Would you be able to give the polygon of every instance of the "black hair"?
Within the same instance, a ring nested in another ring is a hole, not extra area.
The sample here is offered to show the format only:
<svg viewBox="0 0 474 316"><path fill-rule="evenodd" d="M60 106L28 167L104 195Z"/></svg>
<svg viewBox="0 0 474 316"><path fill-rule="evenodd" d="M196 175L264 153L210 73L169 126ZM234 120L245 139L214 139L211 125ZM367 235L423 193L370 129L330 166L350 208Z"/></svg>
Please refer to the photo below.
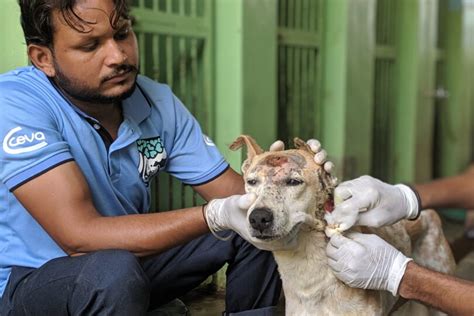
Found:
<svg viewBox="0 0 474 316"><path fill-rule="evenodd" d="M95 23L83 19L73 10L78 0L18 0L21 12L21 24L27 45L34 44L45 46L52 47L54 30L53 26L52 13L54 10L58 10L67 24L78 32L85 33L91 32L85 26L85 24L93 24ZM115 29L120 18L131 19L129 13L130 9L127 0L113 0L115 5L114 13L110 17L110 24Z"/></svg>

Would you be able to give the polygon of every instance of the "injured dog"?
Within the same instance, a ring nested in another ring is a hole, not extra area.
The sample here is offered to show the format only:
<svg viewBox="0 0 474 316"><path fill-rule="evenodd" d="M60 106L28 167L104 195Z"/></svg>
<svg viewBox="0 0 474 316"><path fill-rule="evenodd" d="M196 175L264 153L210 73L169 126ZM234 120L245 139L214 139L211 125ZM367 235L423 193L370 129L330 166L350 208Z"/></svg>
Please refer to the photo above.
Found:
<svg viewBox="0 0 474 316"><path fill-rule="evenodd" d="M336 179L325 171L313 159L314 154L305 142L296 138L295 143L296 149L264 152L250 136L242 135L229 147L234 151L245 144L249 151L242 167L247 192L255 192L258 198L247 213L248 228L253 238L267 242L271 246L272 241L292 235L297 239L297 248L290 250L273 251L282 280L286 303L286 315L302 316L307 315L385 315L390 313L399 299L387 291L379 291L350 288L335 277L327 263L326 250L327 241L324 231L326 227L324 219L325 212L331 204L333 191L336 185ZM375 229L367 228L364 232L375 233L421 265L445 273L452 273L454 269L454 260L442 231L440 219L434 211L424 211L417 221L402 221L390 226ZM411 302L398 309L397 314L418 315L427 307ZM437 311L430 310L431 314Z"/></svg>

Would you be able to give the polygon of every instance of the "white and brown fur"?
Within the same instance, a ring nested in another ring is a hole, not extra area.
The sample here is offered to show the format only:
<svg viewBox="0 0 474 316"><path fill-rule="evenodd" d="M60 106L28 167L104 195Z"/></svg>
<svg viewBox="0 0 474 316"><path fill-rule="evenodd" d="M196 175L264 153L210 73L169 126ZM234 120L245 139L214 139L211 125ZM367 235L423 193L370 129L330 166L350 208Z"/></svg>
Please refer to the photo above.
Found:
<svg viewBox="0 0 474 316"><path fill-rule="evenodd" d="M247 192L255 192L258 198L248 211L248 228L253 238L266 241L271 248L271 243L290 234L297 239L297 247L291 250L273 251L283 283L286 315L302 316L307 315L387 315L392 311L398 299L386 291L378 291L350 288L336 278L327 263L326 250L327 240L324 231L326 225L324 221L325 207L332 198L333 191L337 181L313 160L314 154L302 139L295 139L295 149L265 153L250 136L242 135L231 145L231 149L235 150L246 144L248 151L248 156L242 167ZM391 226L375 229L364 228L364 232L376 233L419 264L444 273L452 273L455 266L453 257L442 231L440 219L434 211L424 211L417 221L401 221ZM433 314L437 312L413 303L402 306L396 313L416 315Z"/></svg>

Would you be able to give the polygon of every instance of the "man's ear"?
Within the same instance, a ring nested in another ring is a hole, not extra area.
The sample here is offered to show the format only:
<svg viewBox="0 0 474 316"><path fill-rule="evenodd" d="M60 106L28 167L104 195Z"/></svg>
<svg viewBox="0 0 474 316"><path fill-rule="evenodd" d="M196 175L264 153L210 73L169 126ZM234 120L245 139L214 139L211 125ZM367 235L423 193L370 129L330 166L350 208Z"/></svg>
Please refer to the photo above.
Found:
<svg viewBox="0 0 474 316"><path fill-rule="evenodd" d="M53 77L56 75L53 60L53 54L50 48L46 46L34 44L28 44L28 55L31 61L36 67L42 71L49 77Z"/></svg>

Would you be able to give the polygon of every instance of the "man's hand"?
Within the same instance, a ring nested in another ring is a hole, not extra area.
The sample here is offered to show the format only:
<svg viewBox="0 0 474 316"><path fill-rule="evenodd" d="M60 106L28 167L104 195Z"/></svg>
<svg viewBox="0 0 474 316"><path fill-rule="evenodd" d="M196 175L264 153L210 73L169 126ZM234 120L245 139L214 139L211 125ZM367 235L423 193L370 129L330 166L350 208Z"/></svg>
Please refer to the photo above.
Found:
<svg viewBox="0 0 474 316"><path fill-rule="evenodd" d="M375 227L379 227L392 224L402 219L415 219L420 211L419 206L419 202L415 192L409 187L403 184L391 185L369 176L361 176L363 177L341 183L335 190L334 195L335 208L332 213L327 213L325 218L330 228L334 228L340 232L344 231L355 225L359 225Z"/></svg>
<svg viewBox="0 0 474 316"><path fill-rule="evenodd" d="M248 228L247 219L247 214L248 210L255 201L257 196L253 193L248 194L240 195L234 195L227 198L211 200L204 208L204 215L210 230L217 238L226 240L226 237L223 238L217 235L216 232L226 230L232 230L239 234L244 239L251 243L256 247L263 250L277 250L290 249L296 247L296 239L294 235L285 239L276 240L271 242L260 240L251 236Z"/></svg>
<svg viewBox="0 0 474 316"><path fill-rule="evenodd" d="M332 161L327 161L327 153L322 147L319 141L315 139L310 139L306 142L311 149L314 153L314 161L318 164L323 166L324 170L328 173L332 173L334 169L334 165ZM276 140L270 147L269 151L281 151L285 149L284 143L280 140Z"/></svg>
<svg viewBox="0 0 474 316"><path fill-rule="evenodd" d="M406 268L407 263L413 259L406 257L400 252L379 237L375 235L364 234L352 232L347 237L337 234L332 236L327 246L327 253L329 266L334 270L335 275L349 286L366 289L381 290L388 290L396 297L398 289Z"/></svg>

